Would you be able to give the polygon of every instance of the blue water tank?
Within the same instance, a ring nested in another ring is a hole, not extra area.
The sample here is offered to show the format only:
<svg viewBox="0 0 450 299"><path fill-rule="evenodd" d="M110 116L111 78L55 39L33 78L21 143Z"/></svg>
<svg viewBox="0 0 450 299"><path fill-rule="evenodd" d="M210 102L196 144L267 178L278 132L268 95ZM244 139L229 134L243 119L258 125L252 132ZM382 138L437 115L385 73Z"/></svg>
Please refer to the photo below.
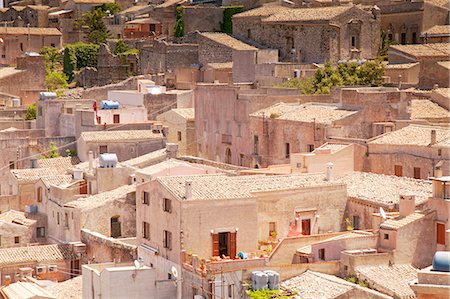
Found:
<svg viewBox="0 0 450 299"><path fill-rule="evenodd" d="M104 110L113 109L119 109L120 103L116 101L107 100L103 100L101 103L101 109L106 109Z"/></svg>
<svg viewBox="0 0 450 299"><path fill-rule="evenodd" d="M448 251L437 251L434 256L432 264L433 271L446 272L450 272L450 252Z"/></svg>

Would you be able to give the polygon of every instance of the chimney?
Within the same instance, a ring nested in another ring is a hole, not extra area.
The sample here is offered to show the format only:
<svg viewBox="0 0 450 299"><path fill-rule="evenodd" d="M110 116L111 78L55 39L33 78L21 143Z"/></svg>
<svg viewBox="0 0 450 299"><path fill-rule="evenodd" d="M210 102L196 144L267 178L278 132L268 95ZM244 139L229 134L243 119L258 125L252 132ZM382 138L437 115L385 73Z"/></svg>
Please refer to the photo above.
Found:
<svg viewBox="0 0 450 299"><path fill-rule="evenodd" d="M185 185L185 198L186 200L190 200L192 197L192 181L190 180L186 180Z"/></svg>
<svg viewBox="0 0 450 299"><path fill-rule="evenodd" d="M400 195L399 204L399 211L400 217L405 217L415 212L415 196L407 195Z"/></svg>
<svg viewBox="0 0 450 299"><path fill-rule="evenodd" d="M89 173L92 173L93 171L93 163L94 159L93 156L93 152L91 149L88 153L89 167Z"/></svg>
<svg viewBox="0 0 450 299"><path fill-rule="evenodd" d="M431 130L431 140L430 145L432 145L436 144L436 130L432 129L434 130Z"/></svg>
<svg viewBox="0 0 450 299"><path fill-rule="evenodd" d="M328 162L326 165L326 181L330 181L332 180L332 176L333 168L334 164L332 162Z"/></svg>
<svg viewBox="0 0 450 299"><path fill-rule="evenodd" d="M433 87L433 89L438 89L439 87L439 85L438 84L434 84Z"/></svg>

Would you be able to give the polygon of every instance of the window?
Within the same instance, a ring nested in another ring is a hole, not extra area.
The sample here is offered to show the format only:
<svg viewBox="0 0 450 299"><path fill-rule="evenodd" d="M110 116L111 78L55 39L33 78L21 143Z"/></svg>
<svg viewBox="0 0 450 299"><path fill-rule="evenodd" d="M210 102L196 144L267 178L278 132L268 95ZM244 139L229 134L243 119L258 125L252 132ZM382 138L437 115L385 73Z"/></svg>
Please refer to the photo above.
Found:
<svg viewBox="0 0 450 299"><path fill-rule="evenodd" d="M169 231L164 230L163 233L163 247L168 249L171 250L172 248L172 233Z"/></svg>
<svg viewBox="0 0 450 299"><path fill-rule="evenodd" d="M277 234L276 233L276 222L269 222L269 236L272 236L273 233Z"/></svg>
<svg viewBox="0 0 450 299"><path fill-rule="evenodd" d="M151 32L156 32L156 25L154 24L150 24L150 29L149 27L150 31Z"/></svg>
<svg viewBox="0 0 450 299"><path fill-rule="evenodd" d="M38 116L42 116L42 107L40 107L42 106L38 107Z"/></svg>
<svg viewBox="0 0 450 299"><path fill-rule="evenodd" d="M69 214L66 212L64 215L64 227L68 229L69 227Z"/></svg>
<svg viewBox="0 0 450 299"><path fill-rule="evenodd" d="M251 29L247 29L247 38L251 39Z"/></svg>
<svg viewBox="0 0 450 299"><path fill-rule="evenodd" d="M355 230L359 230L359 216L353 216L353 227Z"/></svg>
<svg viewBox="0 0 450 299"><path fill-rule="evenodd" d="M37 192L37 201L38 203L42 202L42 187L38 187Z"/></svg>
<svg viewBox="0 0 450 299"><path fill-rule="evenodd" d="M182 141L182 135L181 131L178 131L177 134L177 139L178 141Z"/></svg>
<svg viewBox="0 0 450 299"><path fill-rule="evenodd" d="M393 41L393 34L391 33L389 33L388 36L389 41Z"/></svg>
<svg viewBox="0 0 450 299"><path fill-rule="evenodd" d="M234 286L230 284L229 286L228 284L228 291L227 289L228 293L228 298L233 298L233 291L231 290L233 290L232 286Z"/></svg>
<svg viewBox="0 0 450 299"><path fill-rule="evenodd" d="M414 32L412 34L412 43L415 44L417 43L417 34L418 33Z"/></svg>
<svg viewBox="0 0 450 299"><path fill-rule="evenodd" d="M24 51L23 48L23 43L20 43L20 51Z"/></svg>
<svg viewBox="0 0 450 299"><path fill-rule="evenodd" d="M421 179L421 169L418 167L414 167L414 178L417 179Z"/></svg>
<svg viewBox="0 0 450 299"><path fill-rule="evenodd" d="M58 211L57 213L57 223L59 226L60 222L60 215Z"/></svg>
<svg viewBox="0 0 450 299"><path fill-rule="evenodd" d="M318 253L319 257L319 261L320 260L324 261L325 259L325 249L321 248L323 249L319 249Z"/></svg>
<svg viewBox="0 0 450 299"><path fill-rule="evenodd" d="M308 144L307 147L307 152L313 152L315 148L313 144Z"/></svg>
<svg viewBox="0 0 450 299"><path fill-rule="evenodd" d="M258 135L254 135L254 141L253 139L254 143L253 141L254 145L254 154L258 155L259 151L259 139Z"/></svg>
<svg viewBox="0 0 450 299"><path fill-rule="evenodd" d="M36 230L36 236L39 238L44 238L45 236L45 227L37 227Z"/></svg>
<svg viewBox="0 0 450 299"><path fill-rule="evenodd" d="M244 164L244 154L240 154L239 157L239 166L243 166Z"/></svg>
<svg viewBox="0 0 450 299"><path fill-rule="evenodd" d="M290 156L290 143L285 143L285 158L289 158Z"/></svg>
<svg viewBox="0 0 450 299"><path fill-rule="evenodd" d="M442 149L438 149L438 156L442 156Z"/></svg>
<svg viewBox="0 0 450 299"><path fill-rule="evenodd" d="M356 48L356 36L352 36L351 39L351 46L352 48Z"/></svg>
<svg viewBox="0 0 450 299"><path fill-rule="evenodd" d="M14 242L15 244L19 244L20 242L20 237L16 236L15 238L14 236Z"/></svg>
<svg viewBox="0 0 450 299"><path fill-rule="evenodd" d="M66 110L66 114L73 114L73 108L67 108Z"/></svg>
<svg viewBox="0 0 450 299"><path fill-rule="evenodd" d="M144 191L142 193L142 204L149 205L149 193Z"/></svg>
<svg viewBox="0 0 450 299"><path fill-rule="evenodd" d="M164 198L163 201L163 208L164 212L166 212L171 213L172 211L171 199L167 198Z"/></svg>
<svg viewBox="0 0 450 299"><path fill-rule="evenodd" d="M54 48L57 46L53 43L51 43L50 46Z"/></svg>
<svg viewBox="0 0 450 299"><path fill-rule="evenodd" d="M203 125L204 132L207 132L207 127L208 123L207 120L204 120Z"/></svg>
<svg viewBox="0 0 450 299"><path fill-rule="evenodd" d="M99 148L99 153L102 154L106 153L108 152L108 148L107 145L100 145Z"/></svg>
<svg viewBox="0 0 450 299"><path fill-rule="evenodd" d="M146 222L143 222L143 235L142 235L144 239L150 240L150 224Z"/></svg>
<svg viewBox="0 0 450 299"><path fill-rule="evenodd" d="M401 44L404 45L406 44L406 33L401 33Z"/></svg>
<svg viewBox="0 0 450 299"><path fill-rule="evenodd" d="M113 123L117 124L120 123L120 115L118 114L114 114L113 117Z"/></svg>
<svg viewBox="0 0 450 299"><path fill-rule="evenodd" d="M15 162L14 161L10 161L9 164L9 168L11 169L15 169Z"/></svg>
<svg viewBox="0 0 450 299"><path fill-rule="evenodd" d="M397 176L401 176L403 175L402 170L402 166L400 165L395 165L394 168L394 174Z"/></svg>
<svg viewBox="0 0 450 299"><path fill-rule="evenodd" d="M446 242L445 237L445 224L441 223L436 223L437 242L437 244L444 245L445 245Z"/></svg>
<svg viewBox="0 0 450 299"><path fill-rule="evenodd" d="M385 232L384 236L384 240L389 240L389 234L386 234Z"/></svg>

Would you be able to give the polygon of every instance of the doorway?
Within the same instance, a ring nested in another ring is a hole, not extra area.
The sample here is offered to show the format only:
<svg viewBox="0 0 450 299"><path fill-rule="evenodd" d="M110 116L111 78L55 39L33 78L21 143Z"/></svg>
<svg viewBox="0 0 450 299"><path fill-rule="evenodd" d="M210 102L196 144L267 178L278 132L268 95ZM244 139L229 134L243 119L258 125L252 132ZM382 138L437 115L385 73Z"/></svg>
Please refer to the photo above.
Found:
<svg viewBox="0 0 450 299"><path fill-rule="evenodd" d="M236 232L221 232L212 235L213 247L213 256L228 256L232 258L235 258L236 254Z"/></svg>
<svg viewBox="0 0 450 299"><path fill-rule="evenodd" d="M310 235L311 221L310 219L305 219L301 220L302 235Z"/></svg>
<svg viewBox="0 0 450 299"><path fill-rule="evenodd" d="M111 217L111 237L116 238L121 237L121 224L119 220L119 216L113 216L115 217Z"/></svg>

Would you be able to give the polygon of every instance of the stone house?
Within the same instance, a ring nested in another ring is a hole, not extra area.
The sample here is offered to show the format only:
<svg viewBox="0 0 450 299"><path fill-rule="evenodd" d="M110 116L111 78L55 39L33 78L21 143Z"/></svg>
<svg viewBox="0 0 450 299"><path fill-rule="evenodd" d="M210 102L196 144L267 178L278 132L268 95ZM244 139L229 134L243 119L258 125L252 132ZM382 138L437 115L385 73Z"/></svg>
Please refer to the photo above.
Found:
<svg viewBox="0 0 450 299"><path fill-rule="evenodd" d="M166 139L160 131L156 132L152 130L132 130L128 131L108 131L82 132L77 143L77 153L81 161L85 161L88 160L88 152L92 151L96 157L104 153L115 153L120 161L127 160L165 147Z"/></svg>
<svg viewBox="0 0 450 299"><path fill-rule="evenodd" d="M11 94L18 96L21 100L21 106L27 106L35 102L38 97L40 92L47 90L45 83L45 62L43 57L26 54L13 60L17 63L17 67L5 67L0 69L0 92Z"/></svg>
<svg viewBox="0 0 450 299"><path fill-rule="evenodd" d="M278 49L281 60L286 61L306 63L323 63L327 61L336 62L340 60L359 59L376 59L379 43L380 17L377 8L367 11L357 6L351 5L342 5L342 6L290 9L283 9L271 6L255 9L255 12L245 12L233 16L233 34L238 37L255 41L260 44L274 49ZM308 39L308 43L303 42Z"/></svg>
<svg viewBox="0 0 450 299"><path fill-rule="evenodd" d="M388 83L395 83L400 84L404 83L414 85L418 85L419 82L420 64L417 62L413 63L391 64L385 65L384 77L388 79Z"/></svg>
<svg viewBox="0 0 450 299"><path fill-rule="evenodd" d="M44 47L52 47L60 49L62 46L61 33L57 28L15 27L2 27L0 31L3 41L0 53L1 53L0 64L5 65L16 64L16 58L21 56L26 52L39 52Z"/></svg>
<svg viewBox="0 0 450 299"><path fill-rule="evenodd" d="M45 245L5 248L0 249L1 286L9 283L7 282L16 282L24 275L31 271L40 279L51 280L61 282L78 275L81 267L78 254L72 250L70 244L60 245L53 244L51 245Z"/></svg>
<svg viewBox="0 0 450 299"><path fill-rule="evenodd" d="M415 295L420 299L425 298L432 296L438 299L446 299L449 288L449 273L441 270L442 269L436 269L432 266L430 266L425 268L418 271L418 277L417 282L410 283L410 287L414 290Z"/></svg>
<svg viewBox="0 0 450 299"><path fill-rule="evenodd" d="M450 48L448 43L431 43L433 44L411 45L394 45L390 47L388 53L389 59L389 63L394 64L411 63L420 62L419 81L419 88L424 89L432 89L436 84L440 87L449 87L450 80L448 71L449 67L447 62L450 54Z"/></svg>
<svg viewBox="0 0 450 299"><path fill-rule="evenodd" d="M292 153L306 152L312 152L315 148L324 144L329 136L339 134L338 130L346 130L336 123L340 120L349 123L353 122L350 120L345 121L346 118L350 118L358 112L349 110L340 109L336 106L310 103L311 104L291 104L279 103L269 107L255 112L250 115L250 129L253 136L253 152L258 168L273 164L285 164L290 162L290 157ZM359 137L357 136L341 136L344 137ZM231 164L231 160L226 162Z"/></svg>
<svg viewBox="0 0 450 299"><path fill-rule="evenodd" d="M426 179L431 176L435 176L437 168L442 169L444 175L449 175L450 164L448 148L449 132L448 128L443 127L420 125L410 125L396 131L390 132L374 138L368 141L368 150L367 154L370 171L376 173L381 173L389 175L404 176L419 179Z"/></svg>
<svg viewBox="0 0 450 299"><path fill-rule="evenodd" d="M25 213L14 210L10 210L1 214L0 215L0 240L1 238L0 248L14 247L27 246L38 241L38 233L36 225L36 221L31 219L26 218Z"/></svg>
<svg viewBox="0 0 450 299"><path fill-rule="evenodd" d="M88 11L92 11L97 7L103 5L103 4L114 3L114 1L112 0L69 0L63 5L64 10L70 10L75 12L75 17L78 18Z"/></svg>
<svg viewBox="0 0 450 299"><path fill-rule="evenodd" d="M379 213L381 208L387 213L399 211L400 202L403 195L414 195L416 199L415 202L417 208L422 208L425 204L432 193L432 187L431 182L423 180L418 180L409 178L383 175L366 172L353 172L342 177L334 179L339 183L346 184L348 195L345 218L348 218L348 224L358 230L377 229L377 224L373 222L373 213Z"/></svg>
<svg viewBox="0 0 450 299"><path fill-rule="evenodd" d="M167 142L174 143L178 143L178 149L179 155L196 156L195 127L195 115L194 108L176 108L164 113L157 116L157 120L162 122L164 126L168 126L169 132L167 138Z"/></svg>
<svg viewBox="0 0 450 299"><path fill-rule="evenodd" d="M197 145L197 156L219 162L230 161L229 157L231 156L231 164L243 166L253 166L252 157L247 154L252 152L252 136L250 130L250 114L256 111L282 101L287 102L300 102L313 101L314 96L300 96L297 89L262 88L258 89L249 89L246 84L230 86L226 84L214 84L200 83L196 85L195 94L195 119L204 121L196 121L195 126ZM244 155L244 159L240 158Z"/></svg>
<svg viewBox="0 0 450 299"><path fill-rule="evenodd" d="M7 22L9 26L16 27L25 27L29 24L30 27L36 27L43 28L48 27L48 11L50 7L45 5L28 5L24 6L13 6L9 7L5 6L0 12L0 22Z"/></svg>
<svg viewBox="0 0 450 299"><path fill-rule="evenodd" d="M172 265L179 266L181 262L180 251L185 250L206 259L215 256L234 258L237 252L255 253L258 249L258 240L265 240L272 237L284 237L290 234L303 235L316 234L340 230L346 202L346 190L344 185L325 181L323 175L255 176L228 176L219 174L218 175L164 176L137 186L137 228L138 254L143 257L145 264L157 265L162 275L166 275Z"/></svg>

